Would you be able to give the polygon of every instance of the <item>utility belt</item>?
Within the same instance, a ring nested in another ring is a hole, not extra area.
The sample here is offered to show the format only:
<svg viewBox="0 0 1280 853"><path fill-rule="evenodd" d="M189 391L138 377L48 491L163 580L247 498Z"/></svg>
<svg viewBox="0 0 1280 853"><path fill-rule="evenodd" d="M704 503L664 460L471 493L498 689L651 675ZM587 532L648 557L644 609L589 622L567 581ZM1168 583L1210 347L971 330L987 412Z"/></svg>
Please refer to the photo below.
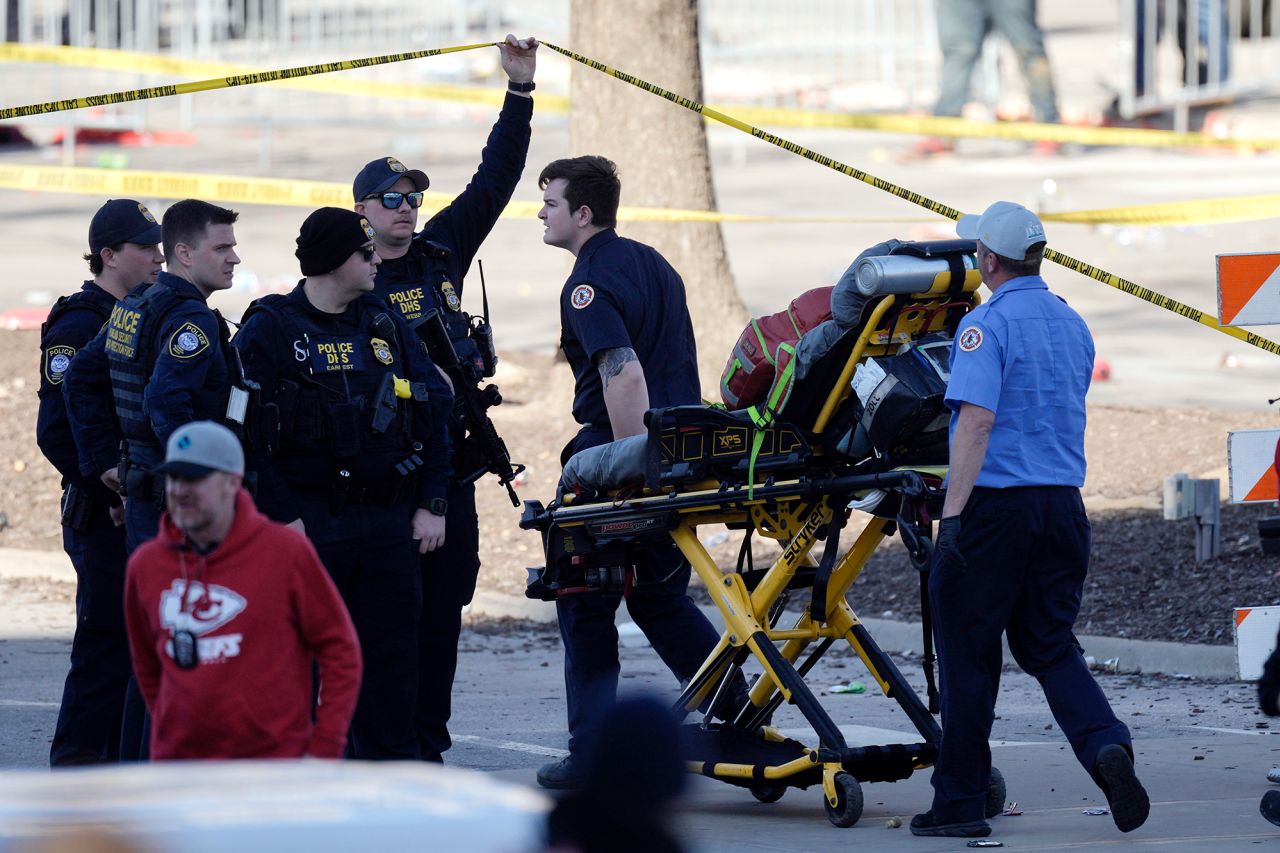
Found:
<svg viewBox="0 0 1280 853"><path fill-rule="evenodd" d="M93 515L109 508L107 502L94 496L91 491L70 482L65 487L62 499L61 514L61 524L77 532L86 532L89 528Z"/></svg>
<svg viewBox="0 0 1280 853"><path fill-rule="evenodd" d="M415 443L411 452L382 477L356 479L351 471L345 468L339 469L329 482L290 482L290 488L298 494L312 499L323 498L328 500L331 512L338 513L347 505L359 505L388 507L397 506L417 495L421 467L424 463L421 444Z"/></svg>
<svg viewBox="0 0 1280 853"><path fill-rule="evenodd" d="M158 503L163 501L165 488L164 476L152 473L150 469L134 461L126 450L120 461L120 480L123 496L132 499L153 500Z"/></svg>

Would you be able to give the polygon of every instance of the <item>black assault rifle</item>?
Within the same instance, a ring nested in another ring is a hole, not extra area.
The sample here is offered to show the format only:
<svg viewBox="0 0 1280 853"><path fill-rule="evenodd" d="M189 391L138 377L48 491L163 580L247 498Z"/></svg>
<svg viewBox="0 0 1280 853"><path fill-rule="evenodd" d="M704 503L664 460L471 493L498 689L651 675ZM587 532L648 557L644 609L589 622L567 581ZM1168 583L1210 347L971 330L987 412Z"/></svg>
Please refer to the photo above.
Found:
<svg viewBox="0 0 1280 853"><path fill-rule="evenodd" d="M481 389L480 382L492 373L490 369L480 370L474 364L459 357L445 326L440 310L436 309L425 315L421 322L429 354L436 365L446 372L452 382L455 400L454 415L459 418L467 436L465 440L473 444L480 457L480 466L469 472L454 472L461 483L473 483L487 473L493 473L507 490L513 506L519 507L520 503L512 483L525 468L522 464L512 464L508 451L487 413L488 408L501 404L502 398L498 388L490 383ZM485 313L482 324L472 328L472 338L481 337L488 339L476 341L486 365L497 362L493 353L486 298Z"/></svg>

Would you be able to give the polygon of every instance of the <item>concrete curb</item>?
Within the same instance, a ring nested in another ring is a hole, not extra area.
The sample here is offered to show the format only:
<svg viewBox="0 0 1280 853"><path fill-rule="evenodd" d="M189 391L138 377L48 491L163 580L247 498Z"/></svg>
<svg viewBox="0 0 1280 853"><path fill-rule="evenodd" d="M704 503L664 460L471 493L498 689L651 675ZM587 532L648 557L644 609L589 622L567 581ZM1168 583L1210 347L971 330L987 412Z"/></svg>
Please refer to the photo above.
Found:
<svg viewBox="0 0 1280 853"><path fill-rule="evenodd" d="M1235 647L1136 640L1101 636L1078 636L1086 654L1100 661L1118 658L1120 672L1158 673L1227 680L1238 679ZM65 553L5 548L0 548L0 578L49 578L74 583L75 573ZM552 624L556 618L554 604L490 590L479 590L468 611L472 618L498 619L509 618ZM864 618L863 623L881 648L888 652L923 654L921 623ZM713 606L703 605L703 609L715 626L721 623ZM619 608L618 623L629 621L624 608ZM1004 653L1005 663L1016 665L1006 645Z"/></svg>

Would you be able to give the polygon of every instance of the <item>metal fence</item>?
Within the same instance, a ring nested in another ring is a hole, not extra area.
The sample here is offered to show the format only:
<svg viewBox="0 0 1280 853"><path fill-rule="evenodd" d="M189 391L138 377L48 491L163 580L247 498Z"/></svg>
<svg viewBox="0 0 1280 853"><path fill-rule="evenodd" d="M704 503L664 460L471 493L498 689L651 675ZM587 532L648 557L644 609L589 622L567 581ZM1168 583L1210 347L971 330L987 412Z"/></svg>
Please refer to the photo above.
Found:
<svg viewBox="0 0 1280 853"><path fill-rule="evenodd" d="M1127 72L1120 85L1119 108L1125 118L1172 110L1178 130L1186 130L1190 108L1242 96L1280 89L1280 44L1272 37L1271 0L1124 0L1121 9Z"/></svg>

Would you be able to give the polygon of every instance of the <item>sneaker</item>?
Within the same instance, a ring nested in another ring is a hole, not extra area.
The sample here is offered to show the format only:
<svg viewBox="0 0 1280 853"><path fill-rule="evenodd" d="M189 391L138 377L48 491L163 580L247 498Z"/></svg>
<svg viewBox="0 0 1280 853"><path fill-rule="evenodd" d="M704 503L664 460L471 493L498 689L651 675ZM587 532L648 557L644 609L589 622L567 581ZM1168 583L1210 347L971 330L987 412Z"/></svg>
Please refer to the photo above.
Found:
<svg viewBox="0 0 1280 853"><path fill-rule="evenodd" d="M946 823L931 810L925 813L914 816L910 822L909 829L914 836L976 838L990 836L991 828L987 821L981 819L964 822L956 822Z"/></svg>
<svg viewBox="0 0 1280 853"><path fill-rule="evenodd" d="M1133 763L1127 750L1122 745L1112 744L1100 749L1094 768L1094 776L1106 796L1115 824L1121 832L1129 832L1143 825L1149 814L1150 805L1148 795L1135 773Z"/></svg>
<svg viewBox="0 0 1280 853"><path fill-rule="evenodd" d="M1267 781L1273 783L1280 784L1280 766L1270 768L1266 775Z"/></svg>
<svg viewBox="0 0 1280 853"><path fill-rule="evenodd" d="M536 775L537 783L544 788L556 790L569 790L582 788L585 783L585 778L573 756L569 755L559 761L546 764L539 768Z"/></svg>
<svg viewBox="0 0 1280 853"><path fill-rule="evenodd" d="M1270 790L1265 793L1260 802L1259 811L1264 818L1274 825L1280 826L1280 790Z"/></svg>

